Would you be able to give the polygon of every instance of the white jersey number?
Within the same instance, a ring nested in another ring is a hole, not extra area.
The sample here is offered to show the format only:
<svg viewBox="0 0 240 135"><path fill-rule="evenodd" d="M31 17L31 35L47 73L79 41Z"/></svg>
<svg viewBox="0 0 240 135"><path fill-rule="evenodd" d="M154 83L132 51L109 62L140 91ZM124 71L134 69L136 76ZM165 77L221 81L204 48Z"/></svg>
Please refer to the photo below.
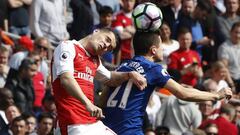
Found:
<svg viewBox="0 0 240 135"><path fill-rule="evenodd" d="M130 94L133 83L130 79L127 84L125 90L124 88L124 92L119 105L118 107L124 109L126 108L126 105L128 100L129 94ZM110 96L107 102L107 107L116 107L116 106L118 102L118 100L114 100L114 98L117 94L121 87L124 87L121 85L119 86L118 86Z"/></svg>

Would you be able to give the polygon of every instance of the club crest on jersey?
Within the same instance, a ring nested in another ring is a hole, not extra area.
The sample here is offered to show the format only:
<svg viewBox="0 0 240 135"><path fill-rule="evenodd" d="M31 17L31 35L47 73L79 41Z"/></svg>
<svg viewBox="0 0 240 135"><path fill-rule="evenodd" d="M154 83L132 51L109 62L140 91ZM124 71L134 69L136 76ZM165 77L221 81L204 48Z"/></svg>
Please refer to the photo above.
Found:
<svg viewBox="0 0 240 135"><path fill-rule="evenodd" d="M161 73L162 73L163 76L169 76L169 75L166 69L162 69Z"/></svg>
<svg viewBox="0 0 240 135"><path fill-rule="evenodd" d="M60 56L60 60L65 61L69 59L70 57L70 56L69 52L62 52Z"/></svg>

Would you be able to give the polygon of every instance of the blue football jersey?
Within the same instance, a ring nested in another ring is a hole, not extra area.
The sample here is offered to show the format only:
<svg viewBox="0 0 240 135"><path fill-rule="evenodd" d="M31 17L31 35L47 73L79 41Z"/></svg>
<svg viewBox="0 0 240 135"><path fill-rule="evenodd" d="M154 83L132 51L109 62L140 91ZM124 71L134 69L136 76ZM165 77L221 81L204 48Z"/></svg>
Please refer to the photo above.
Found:
<svg viewBox="0 0 240 135"><path fill-rule="evenodd" d="M142 56L135 56L134 58L121 64L117 70L123 72L136 71L141 74L146 78L147 82L147 86L144 90L140 90L135 86L131 80L130 80L115 88L111 88L110 92L108 96L106 107L103 109L105 117L103 120L104 124L110 128L114 131L119 135L143 135L142 127L144 114L150 97L155 88L163 87L167 82L170 78L170 77L166 70L160 65L150 61L146 59Z"/></svg>

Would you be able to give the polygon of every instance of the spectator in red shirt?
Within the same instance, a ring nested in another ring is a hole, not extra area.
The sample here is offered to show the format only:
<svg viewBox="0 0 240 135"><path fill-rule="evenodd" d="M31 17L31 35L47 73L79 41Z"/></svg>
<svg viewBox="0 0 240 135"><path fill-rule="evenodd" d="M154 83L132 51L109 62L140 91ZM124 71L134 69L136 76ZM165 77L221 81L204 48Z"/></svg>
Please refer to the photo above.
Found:
<svg viewBox="0 0 240 135"><path fill-rule="evenodd" d="M178 35L178 39L180 46L180 48L176 51L174 52L170 55L168 61L169 59L168 68L171 69L176 70L180 70L180 72L182 76L180 80L180 83L182 83L193 86L193 87L196 86L198 79L202 77L203 75L202 67L201 66L201 62L199 54L195 51L190 49L190 48L192 41L192 35L188 28L181 28L179 31Z"/></svg>
<svg viewBox="0 0 240 135"><path fill-rule="evenodd" d="M217 125L219 133L217 134L220 135L238 135L238 131L237 126L232 123L232 121L235 115L235 110L233 106L229 104L226 104L222 106L220 110L220 114L219 117L218 117L214 120L210 120L205 123L201 125L200 124L200 128L204 129L209 123L213 123Z"/></svg>

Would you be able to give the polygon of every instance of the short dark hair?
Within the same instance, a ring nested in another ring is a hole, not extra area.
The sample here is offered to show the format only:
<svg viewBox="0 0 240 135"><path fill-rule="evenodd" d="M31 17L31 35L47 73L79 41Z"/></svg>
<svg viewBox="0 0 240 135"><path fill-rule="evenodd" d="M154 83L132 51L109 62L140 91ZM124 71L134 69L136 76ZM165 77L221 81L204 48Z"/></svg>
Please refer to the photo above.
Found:
<svg viewBox="0 0 240 135"><path fill-rule="evenodd" d="M236 22L232 25L231 30L232 32L236 27L240 27L240 21Z"/></svg>
<svg viewBox="0 0 240 135"><path fill-rule="evenodd" d="M19 66L19 70L20 72L25 69L29 69L30 67L30 66L35 64L36 65L37 64L36 61L30 58L25 58L21 63L20 68Z"/></svg>
<svg viewBox="0 0 240 135"><path fill-rule="evenodd" d="M210 1L208 0L197 0L197 7L201 9L202 10L208 11L207 12L207 13L211 13L212 11L212 5Z"/></svg>
<svg viewBox="0 0 240 135"><path fill-rule="evenodd" d="M25 124L27 124L27 122L25 118L21 115L17 117L12 120L12 125L16 122L23 121L21 120L25 121Z"/></svg>
<svg viewBox="0 0 240 135"><path fill-rule="evenodd" d="M186 27L180 27L178 31L177 32L177 38L179 38L179 36L187 33L191 33L190 29Z"/></svg>
<svg viewBox="0 0 240 135"><path fill-rule="evenodd" d="M107 6L102 6L104 7L100 8L99 14L100 16L109 14L113 14L113 11L111 7Z"/></svg>
<svg viewBox="0 0 240 135"><path fill-rule="evenodd" d="M54 120L54 118L52 114L48 113L44 113L46 112L42 113L39 115L37 121L38 119L38 123L39 123L45 118L49 118L53 120Z"/></svg>
<svg viewBox="0 0 240 135"><path fill-rule="evenodd" d="M133 45L135 53L135 55L143 55L147 54L147 53L152 45L159 45L160 43L160 37L158 33L156 32L137 32L134 34L133 41Z"/></svg>

